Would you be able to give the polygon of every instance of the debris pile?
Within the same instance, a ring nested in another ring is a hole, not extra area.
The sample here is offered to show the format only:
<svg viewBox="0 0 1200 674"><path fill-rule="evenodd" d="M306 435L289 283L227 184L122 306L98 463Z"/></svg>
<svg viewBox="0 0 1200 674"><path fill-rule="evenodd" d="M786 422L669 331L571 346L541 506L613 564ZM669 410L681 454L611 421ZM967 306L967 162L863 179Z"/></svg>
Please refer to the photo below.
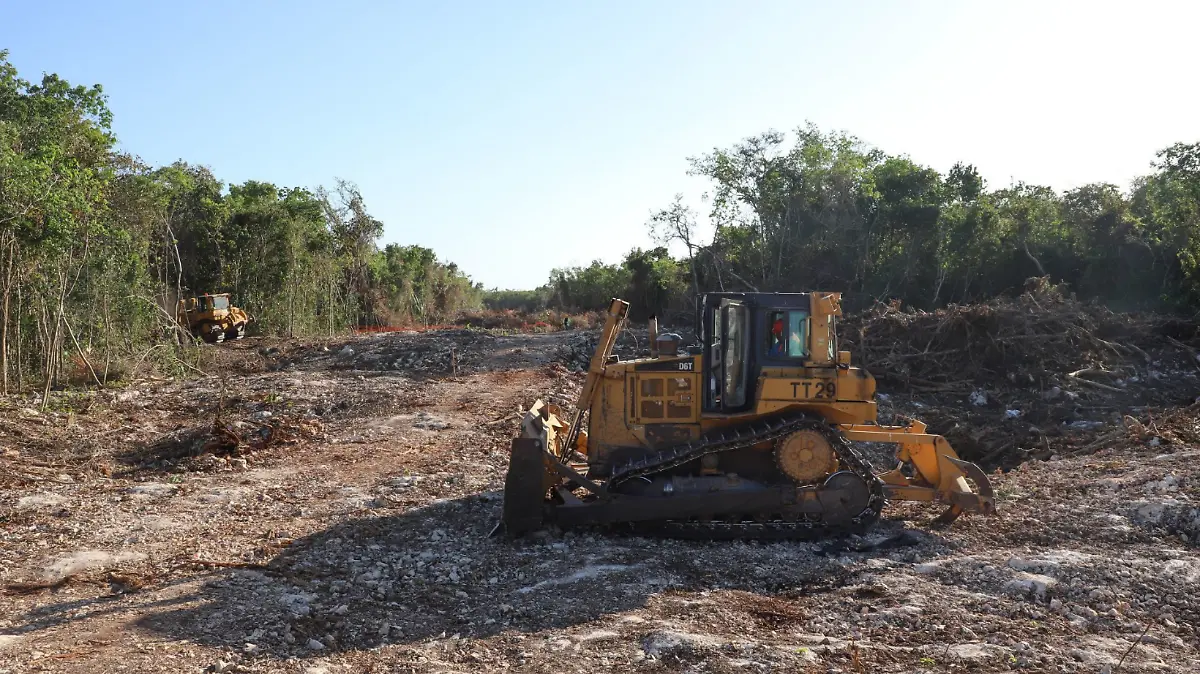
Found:
<svg viewBox="0 0 1200 674"><path fill-rule="evenodd" d="M969 392L980 387L1019 387L1051 392L1055 386L1119 392L1129 383L1139 383L1138 373L1148 373L1156 366L1194 368L1191 348L1170 337L1171 328L1179 329L1179 323L1155 314L1119 314L1099 305L1087 304L1063 297L1054 287L1038 288L1017 298L998 298L983 304L950 307L933 311L901 310L896 303L881 305L843 321L840 337L842 348L847 348L881 380L913 392Z"/></svg>
<svg viewBox="0 0 1200 674"><path fill-rule="evenodd" d="M391 371L414 375L445 376L476 371L483 354L494 348L496 336L481 330L460 328L425 332L391 331L362 336L346 342L316 345L299 345L290 350L265 354L274 361L271 370L314 369L378 371Z"/></svg>
<svg viewBox="0 0 1200 674"><path fill-rule="evenodd" d="M846 317L840 327L840 345L879 380L881 418L891 422L917 417L929 424L931 431L945 435L960 454L987 467L1016 465L1026 460L1089 452L1125 436L1125 416L1137 419L1154 415L1154 409L1189 405L1200 391L1195 325L1159 315L1115 313L1107 308L1065 297L1054 287L1036 281L1018 298L998 298L980 305L954 306L934 311L902 310L894 303Z"/></svg>
<svg viewBox="0 0 1200 674"><path fill-rule="evenodd" d="M555 348L555 361L576 372L586 371L589 366L591 357L595 350L598 342L598 335L594 332L580 332L563 341Z"/></svg>
<svg viewBox="0 0 1200 674"><path fill-rule="evenodd" d="M570 369L580 372L586 371L599 340L599 329L563 335L555 350L555 360ZM641 357L649 357L649 342L647 329L643 326L628 326L618 336L612 352L623 360ZM692 331L660 327L660 332L676 332L685 336L685 344Z"/></svg>
<svg viewBox="0 0 1200 674"><path fill-rule="evenodd" d="M573 329L588 329L602 325L604 321L604 313L599 311L576 314L550 309L534 312L510 310L466 312L455 319L455 325L464 327L527 332L548 332Z"/></svg>
<svg viewBox="0 0 1200 674"><path fill-rule="evenodd" d="M246 467L248 460L252 462L255 453L278 445L293 444L302 439L320 438L322 423L315 418L274 417L268 412L257 414L255 422L240 421L226 422L217 420L212 423L179 428L168 432L126 457L130 462L144 467L163 468L179 468L190 471L207 470L229 466Z"/></svg>

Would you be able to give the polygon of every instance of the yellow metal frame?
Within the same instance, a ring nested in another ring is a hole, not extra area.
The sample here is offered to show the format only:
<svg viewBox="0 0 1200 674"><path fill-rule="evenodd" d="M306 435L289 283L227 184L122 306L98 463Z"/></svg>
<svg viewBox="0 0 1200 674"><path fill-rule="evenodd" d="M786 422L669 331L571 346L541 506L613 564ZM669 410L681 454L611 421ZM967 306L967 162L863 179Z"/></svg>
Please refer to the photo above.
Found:
<svg viewBox="0 0 1200 674"><path fill-rule="evenodd" d="M642 380L662 379L663 393L651 397L662 400L665 408L672 400L667 381L685 376L691 383L688 395L677 395L678 403L689 403L691 414L686 418L656 418L652 420L686 427L693 436L714 427L735 424L785 411L809 411L834 424L851 441L878 442L896 445L897 467L878 476L889 500L943 503L949 506L943 518L947 522L965 511L991 515L997 506L988 477L976 464L961 460L945 437L928 433L926 424L916 420L905 426L876 425L875 382L865 371L850 366L850 353L832 351L830 321L841 314L839 293L814 293L811 302L810 356L800 367L764 368L757 382L754 412L713 416L700 413L699 397L705 384L699 375L700 366L688 371L660 370L639 371L625 367L607 367L616 340L630 305L619 299L612 300L575 409L569 417L557 406L537 401L523 420L522 436L540 438L549 452L544 479L547 489L558 481L567 467L586 471L586 464L576 464L577 458L590 457L587 432L583 428L585 411L595 425L599 413L609 432L617 428L604 414L611 414L623 421L622 439L650 446L645 430L651 426L637 408ZM597 451L613 440L608 432L597 436ZM608 378L620 380L623 385L601 381ZM620 400L612 400L612 389L622 396Z"/></svg>
<svg viewBox="0 0 1200 674"><path fill-rule="evenodd" d="M947 503L950 507L946 514L946 518L952 518L965 511L992 514L995 510L995 501L989 480L979 467L972 463L961 460L944 436L926 433L927 425L919 421L913 421L909 426L881 426L870 424L846 424L838 426L848 440L855 441L892 443L900 445L896 456L901 465L908 462L913 468L913 476L905 475L900 467L879 475L889 499ZM978 494L972 491L967 479L974 481Z"/></svg>
<svg viewBox="0 0 1200 674"><path fill-rule="evenodd" d="M559 459L564 462L568 460L570 450L582 433L582 423L584 412L590 410L600 378L604 375L605 365L615 345L616 339L629 309L629 303L619 299L613 298L608 309L605 324L602 330L600 342L591 359L585 381L577 401L575 410L567 427L564 441L560 447Z"/></svg>

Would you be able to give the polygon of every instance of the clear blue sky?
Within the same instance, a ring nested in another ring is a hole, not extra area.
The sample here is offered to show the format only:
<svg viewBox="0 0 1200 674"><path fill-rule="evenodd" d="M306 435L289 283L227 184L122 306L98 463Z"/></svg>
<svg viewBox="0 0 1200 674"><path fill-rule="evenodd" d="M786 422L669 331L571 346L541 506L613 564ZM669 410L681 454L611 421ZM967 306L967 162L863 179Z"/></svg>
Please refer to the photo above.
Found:
<svg viewBox="0 0 1200 674"><path fill-rule="evenodd" d="M265 180L284 186L318 186L342 177L359 183L370 210L386 224L385 240L429 246L488 286L534 288L554 266L618 260L630 247L651 245L643 226L650 212L683 191L697 208L704 185L686 176L687 158L772 128L789 131L810 119L826 130L846 130L880 147L944 171L959 159L976 164L993 187L1019 179L1065 189L1096 180L1120 184L1148 171L1155 151L1177 141L1200 141L1197 31L1200 2L1100 2L802 2L798 0L595 2L75 2L0 0L0 45L27 80L52 71L75 83L104 84L122 147L157 165L181 159L208 166L224 181Z"/></svg>

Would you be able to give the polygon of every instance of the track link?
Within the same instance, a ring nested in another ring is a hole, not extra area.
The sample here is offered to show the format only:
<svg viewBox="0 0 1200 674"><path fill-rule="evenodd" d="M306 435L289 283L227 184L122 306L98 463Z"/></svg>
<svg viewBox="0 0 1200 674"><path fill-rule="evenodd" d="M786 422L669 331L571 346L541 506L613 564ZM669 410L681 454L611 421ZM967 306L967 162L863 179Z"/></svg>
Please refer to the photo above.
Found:
<svg viewBox="0 0 1200 674"><path fill-rule="evenodd" d="M754 517L763 513L744 513L742 521L667 520L629 525L637 532L677 538L787 540L823 538L862 532L878 520L885 502L883 484L873 473L870 466L853 448L842 434L821 419L802 414L791 414L753 422L748 425L718 429L695 440L658 451L627 463L615 470L606 483L606 491L613 492L631 479L646 478L708 455L745 448L767 441L777 441L799 430L810 429L822 433L830 442L843 468L859 476L868 485L870 496L867 507L847 523L835 524L809 516L802 520L777 520L763 521Z"/></svg>

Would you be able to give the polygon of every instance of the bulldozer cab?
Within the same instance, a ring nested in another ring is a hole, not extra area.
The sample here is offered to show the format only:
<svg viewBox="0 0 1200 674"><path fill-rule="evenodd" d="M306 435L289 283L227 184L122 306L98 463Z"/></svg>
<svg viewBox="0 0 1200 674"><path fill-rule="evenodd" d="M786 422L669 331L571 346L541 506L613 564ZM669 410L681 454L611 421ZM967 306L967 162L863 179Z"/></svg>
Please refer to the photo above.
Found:
<svg viewBox="0 0 1200 674"><path fill-rule="evenodd" d="M230 294L209 295L207 294L179 300L178 308L180 313L188 315L192 320L228 311L231 305Z"/></svg>
<svg viewBox="0 0 1200 674"><path fill-rule="evenodd" d="M220 312L228 311L230 304L230 296L226 294L218 295L202 295L194 298L196 313L206 315L220 315Z"/></svg>
<svg viewBox="0 0 1200 674"><path fill-rule="evenodd" d="M733 414L744 412L754 406L757 393L754 388L763 368L810 367L835 367L837 359L834 317L841 313L837 293L825 293L817 297L807 293L713 293L701 298L701 336L704 352L704 379L706 383L703 408L706 413Z"/></svg>
<svg viewBox="0 0 1200 674"><path fill-rule="evenodd" d="M177 308L177 319L180 324L189 330L194 337L200 337L209 342L220 342L226 339L240 339L244 336L247 324L252 320L243 310L233 306L231 300L231 295L227 293L204 294L178 300Z"/></svg>

